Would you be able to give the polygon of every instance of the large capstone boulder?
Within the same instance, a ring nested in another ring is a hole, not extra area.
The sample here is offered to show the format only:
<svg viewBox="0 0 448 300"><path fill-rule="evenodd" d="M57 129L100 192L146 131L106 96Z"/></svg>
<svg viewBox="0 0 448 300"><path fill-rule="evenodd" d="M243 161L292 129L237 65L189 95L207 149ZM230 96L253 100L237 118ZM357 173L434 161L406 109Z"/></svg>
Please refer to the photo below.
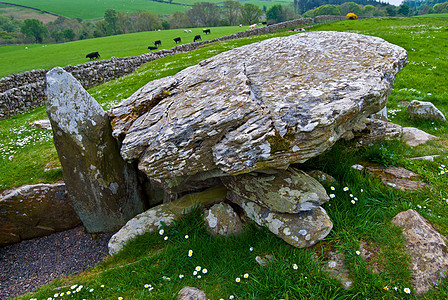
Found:
<svg viewBox="0 0 448 300"><path fill-rule="evenodd" d="M404 237L406 238L405 247L411 258L411 264L410 268L412 273L412 282L416 293L419 294L427 292L434 286L438 284L441 280L447 276L448 272L448 250L446 238L438 232L416 211L410 209L396 215L391 222L402 228Z"/></svg>
<svg viewBox="0 0 448 300"><path fill-rule="evenodd" d="M73 206L86 228L90 232L105 232L116 231L130 219L144 210L145 206L138 184L136 171L134 167L123 160L120 155L117 141L113 138L109 119L105 112L72 75L61 68L55 68L47 73L47 113L50 119L53 131L54 141L62 167L63 174L67 190L73 202Z"/></svg>
<svg viewBox="0 0 448 300"><path fill-rule="evenodd" d="M285 169L292 163L299 163L321 154L366 117L383 109L393 86L395 76L406 63L406 50L376 37L341 32L308 32L286 37L275 38L227 51L184 70L172 76L150 82L130 97L108 112L112 118L113 135L122 142L121 155L127 161L138 161L138 167L151 178L158 179L190 176L198 173L217 170L230 176L265 169Z"/></svg>
<svg viewBox="0 0 448 300"><path fill-rule="evenodd" d="M0 194L0 246L19 242L22 240L45 236L60 231L68 230L80 225L81 222L73 208L72 202L66 191L64 183L57 183L53 184L44 184L28 185L22 186L5 191Z"/></svg>
<svg viewBox="0 0 448 300"><path fill-rule="evenodd" d="M309 247L315 244L320 240L326 237L332 229L333 225L326 212L323 208L319 206L311 210L292 214L275 212L268 208L261 206L254 202L245 199L230 191L227 197L232 201L242 207L248 217L261 226L265 226L273 233L278 236L286 242L296 247L301 248Z"/></svg>
<svg viewBox="0 0 448 300"><path fill-rule="evenodd" d="M318 181L302 171L290 168L288 170L274 171L267 173L255 172L233 176L222 177L221 180L227 188L239 196L280 213L296 213L302 211L308 211L324 203L330 199L324 188Z"/></svg>

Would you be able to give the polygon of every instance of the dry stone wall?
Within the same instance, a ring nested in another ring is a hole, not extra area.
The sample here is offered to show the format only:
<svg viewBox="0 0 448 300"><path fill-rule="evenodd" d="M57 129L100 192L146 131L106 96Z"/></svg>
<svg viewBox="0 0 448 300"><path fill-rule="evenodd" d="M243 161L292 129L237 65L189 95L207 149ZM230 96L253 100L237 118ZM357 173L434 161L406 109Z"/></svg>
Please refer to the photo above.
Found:
<svg viewBox="0 0 448 300"><path fill-rule="evenodd" d="M165 57L183 52L187 52L198 48L203 45L210 43L236 39L268 33L313 22L312 18L304 18L249 30L207 41L203 41L179 45L171 49L158 51L144 54L139 56L119 58L112 58L108 60L94 61L74 66L69 65L63 68L64 70L71 73L76 79L80 81L84 88L90 88L111 80L124 76L133 72L140 66L145 63ZM0 119L2 119L27 112L33 109L44 105L45 98L46 80L45 76L48 70L44 69L39 69L17 74L13 74L1 79L0 80Z"/></svg>

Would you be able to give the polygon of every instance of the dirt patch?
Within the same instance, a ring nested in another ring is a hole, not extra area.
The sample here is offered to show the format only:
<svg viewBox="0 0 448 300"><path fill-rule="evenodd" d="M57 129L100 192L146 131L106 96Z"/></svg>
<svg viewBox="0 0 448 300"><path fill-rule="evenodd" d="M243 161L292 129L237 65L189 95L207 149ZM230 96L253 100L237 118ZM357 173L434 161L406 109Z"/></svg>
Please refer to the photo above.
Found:
<svg viewBox="0 0 448 300"><path fill-rule="evenodd" d="M21 19L19 20L30 19L37 19L45 23L56 20L57 18L56 16L45 13L40 12L30 9L18 7L8 6L0 6L0 15L7 16L11 16L15 19Z"/></svg>

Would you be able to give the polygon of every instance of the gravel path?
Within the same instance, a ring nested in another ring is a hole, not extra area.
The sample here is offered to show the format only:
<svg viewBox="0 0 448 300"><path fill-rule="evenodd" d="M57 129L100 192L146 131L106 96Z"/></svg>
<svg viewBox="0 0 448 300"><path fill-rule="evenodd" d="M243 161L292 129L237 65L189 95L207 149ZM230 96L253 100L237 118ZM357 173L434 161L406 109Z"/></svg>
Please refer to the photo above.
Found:
<svg viewBox="0 0 448 300"><path fill-rule="evenodd" d="M99 239L92 239L91 235L86 233L83 227L78 227L71 230L50 235L45 237L24 241L20 243L7 246L0 248L0 299L6 299L9 297L14 297L36 289L40 286L49 283L57 278L72 274L81 272L103 260L108 253L107 244L113 233L102 234L98 234Z"/></svg>

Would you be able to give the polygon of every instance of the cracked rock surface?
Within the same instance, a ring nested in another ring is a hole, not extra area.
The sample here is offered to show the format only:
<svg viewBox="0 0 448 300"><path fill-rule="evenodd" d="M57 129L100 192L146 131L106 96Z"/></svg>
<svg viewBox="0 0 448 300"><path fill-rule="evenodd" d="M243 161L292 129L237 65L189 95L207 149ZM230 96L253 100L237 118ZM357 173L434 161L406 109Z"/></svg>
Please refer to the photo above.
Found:
<svg viewBox="0 0 448 300"><path fill-rule="evenodd" d="M303 162L320 154L330 147L345 133L350 131L366 117L381 110L385 105L396 75L406 63L406 50L379 38L344 32L309 32L286 37L275 38L227 51L171 76L150 82L130 97L108 112L112 119L113 135L122 142L121 155L126 161L138 161L139 168L150 178L170 178L191 175L205 171L218 170L230 175L234 175L267 168L284 169L292 163Z"/></svg>

